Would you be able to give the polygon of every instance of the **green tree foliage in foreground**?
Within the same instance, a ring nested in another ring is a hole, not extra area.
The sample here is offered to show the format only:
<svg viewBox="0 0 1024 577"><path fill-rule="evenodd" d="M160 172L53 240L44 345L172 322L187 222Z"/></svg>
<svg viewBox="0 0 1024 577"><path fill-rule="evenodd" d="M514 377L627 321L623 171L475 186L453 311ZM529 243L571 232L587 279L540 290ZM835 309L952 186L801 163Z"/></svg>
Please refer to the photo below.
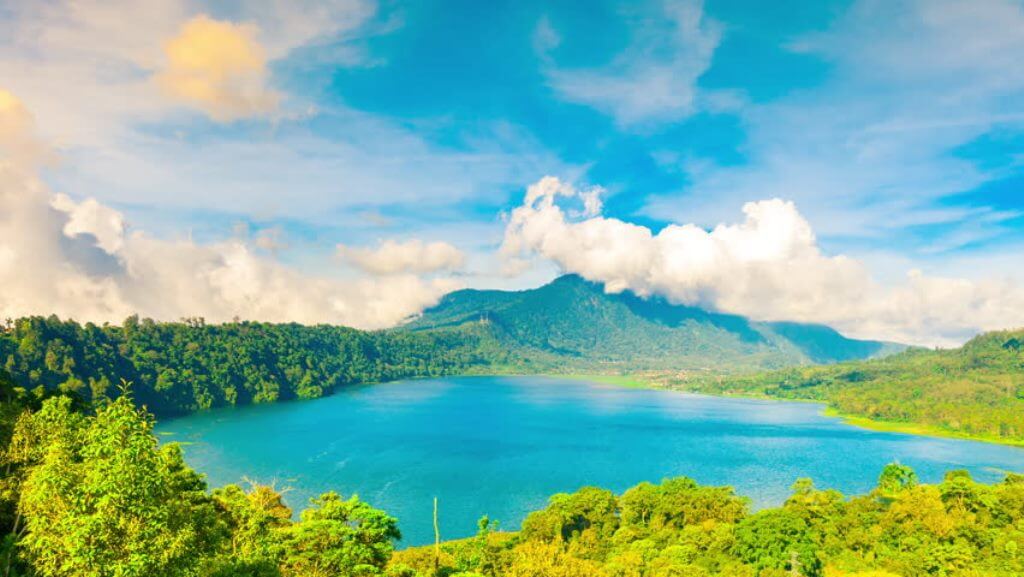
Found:
<svg viewBox="0 0 1024 577"><path fill-rule="evenodd" d="M400 533L395 519L356 498L327 493L312 500L297 522L274 487L231 485L210 491L201 477L185 464L177 444L160 445L152 434L153 416L135 407L128 393L85 414L68 396L42 398L18 388L0 372L0 461L0 575L27 577L625 577L783 577L793 575L809 577L1018 577L1024 574L1024 476L1010 475L1000 484L975 483L965 471L951 471L939 485L921 485L910 468L893 463L882 472L876 490L852 499L800 479L784 506L751 513L748 501L727 487L704 487L685 477L638 485L620 495L594 487L552 497L546 509L529 514L518 533L499 533L485 517L475 538L394 552Z"/></svg>
<svg viewBox="0 0 1024 577"><path fill-rule="evenodd" d="M1001 484L987 485L974 482L965 471L953 471L938 485L919 485L911 469L894 463L883 471L877 489L866 495L848 498L833 490L818 490L809 479L798 480L784 506L750 513L747 500L726 487L703 487L688 478L667 479L658 485L643 483L618 496L595 487L552 497L546 509L530 514L517 534L488 533L485 526L478 537L444 544L438 557L431 546L396 552L390 564L391 574L412 577L745 577L925 577L1018 577L1024 574L1024 476L1009 475Z"/></svg>
<svg viewBox="0 0 1024 577"><path fill-rule="evenodd" d="M806 399L826 401L840 413L874 420L921 425L928 428L925 432L943 432L997 441L1024 443L1024 345L1024 331L1001 331L980 335L960 348L952 350L912 350L880 359L811 367L802 367L745 376L723 376L677 381L671 384L691 390L716 394L755 395L786 399Z"/></svg>
<svg viewBox="0 0 1024 577"><path fill-rule="evenodd" d="M31 398L5 387L2 469L2 531L5 536L0 554L0 574L5 576L70 577L183 577L192 576L245 577L320 577L381 575L400 536L395 519L353 497L345 499L332 492L313 499L296 523L277 490L256 484L247 490L233 485L209 492L201 476L186 466L177 444L159 445L152 433L153 417L135 406L128 394L102 406L90 417L76 410L69 397L55 397L36 403L39 410L31 410Z"/></svg>

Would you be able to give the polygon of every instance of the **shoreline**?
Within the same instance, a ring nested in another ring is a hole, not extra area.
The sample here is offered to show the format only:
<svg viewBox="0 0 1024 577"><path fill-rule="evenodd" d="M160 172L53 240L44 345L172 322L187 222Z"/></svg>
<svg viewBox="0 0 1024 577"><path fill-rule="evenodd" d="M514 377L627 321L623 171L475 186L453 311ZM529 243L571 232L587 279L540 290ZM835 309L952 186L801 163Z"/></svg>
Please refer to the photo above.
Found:
<svg viewBox="0 0 1024 577"><path fill-rule="evenodd" d="M635 375L609 375L580 373L578 374L544 374L538 376L554 376L575 380L588 380L599 383L632 388L673 391L700 394L714 397L729 398L739 398L787 402L816 403L824 405L820 415L839 419L845 424L863 429L879 432L887 432L934 438L965 440L1020 448L1024 449L1024 440L1007 439L984 435L978 435L949 430L938 426L916 423L877 420L862 416L843 413L831 405L828 400L819 399L783 398L754 394L717 394L662 385Z"/></svg>
<svg viewBox="0 0 1024 577"><path fill-rule="evenodd" d="M1005 439L983 435L977 435L944 429L938 426L914 423L876 420L861 416L845 414L826 404L826 408L821 413L825 416L839 418L846 424L865 429L881 432L889 432L920 436L974 441L1020 448L1024 448L1024 440Z"/></svg>
<svg viewBox="0 0 1024 577"><path fill-rule="evenodd" d="M868 430L937 438L964 440L1007 446L1024 449L1024 440L1003 439L995 437L957 432L926 424L874 420L867 417L842 413L830 405L828 399L782 398L759 394L718 394L665 385L653 379L638 375L589 373L525 372L491 370L457 375L405 377L393 380L350 384L345 386L375 386L397 382L436 378L465 377L545 377L588 382L630 389L658 390L701 395L712 397L763 400L769 401L803 403L816 403L822 405L821 415L840 419L844 424ZM231 410L260 405L248 404L228 407L220 407L178 415L165 415L158 418L161 423L208 411ZM298 402L304 399L277 400L271 404ZM340 387L319 398L336 395Z"/></svg>

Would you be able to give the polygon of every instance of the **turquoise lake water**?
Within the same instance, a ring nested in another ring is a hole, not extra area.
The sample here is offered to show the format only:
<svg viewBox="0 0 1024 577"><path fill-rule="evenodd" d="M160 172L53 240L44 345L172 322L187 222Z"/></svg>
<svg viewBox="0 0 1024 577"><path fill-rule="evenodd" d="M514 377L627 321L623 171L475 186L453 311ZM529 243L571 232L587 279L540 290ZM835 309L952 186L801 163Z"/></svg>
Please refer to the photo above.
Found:
<svg viewBox="0 0 1024 577"><path fill-rule="evenodd" d="M540 377L463 377L412 381L348 388L324 399L214 411L168 421L156 427L162 438L183 442L188 463L207 475L212 487L246 478L290 488L285 497L291 507L301 509L310 497L330 489L346 495L354 494L399 518L404 547L432 542L432 498L439 497L442 538L458 538L474 534L477 519L486 513L507 529L516 529L527 512L543 507L550 495L593 484L619 492L639 482L686 475L704 484L730 485L751 498L755 507L781 504L795 479L809 475L820 488L836 488L848 494L871 490L882 466L895 460L912 466L926 483L939 481L946 470L965 467L979 480L997 481L1008 471L1024 471L1024 449L972 442L866 431L820 415L821 405L707 397L671 392L619 388L574 380Z"/></svg>

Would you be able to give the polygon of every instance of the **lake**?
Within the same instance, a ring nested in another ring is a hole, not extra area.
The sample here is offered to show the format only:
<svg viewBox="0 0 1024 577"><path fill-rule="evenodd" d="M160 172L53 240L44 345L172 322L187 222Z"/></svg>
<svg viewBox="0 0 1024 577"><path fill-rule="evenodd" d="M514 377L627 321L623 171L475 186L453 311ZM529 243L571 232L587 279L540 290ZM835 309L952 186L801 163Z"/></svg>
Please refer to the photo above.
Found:
<svg viewBox="0 0 1024 577"><path fill-rule="evenodd" d="M160 438L183 442L187 462L208 476L211 487L241 481L243 477L289 489L285 499L292 508L302 509L310 497L328 490L359 497L399 518L404 546L432 543L432 498L439 497L442 539L473 535L478 517L488 515L506 529L517 529L527 512L544 507L550 495L593 484L619 492L639 482L686 475L703 484L734 486L738 492L752 498L755 507L778 505L789 495L789 488L798 477L812 477L817 485L851 494L871 490L883 465L896 460L913 467L924 482L938 482L947 469L964 468L981 481L1000 481L1005 471L1024 471L1024 450L1015 447L863 430L821 415L822 406L815 404L719 398L664 391L628 389L575 380L541 377L463 377L408 381L347 388L323 399L212 411L159 423Z"/></svg>

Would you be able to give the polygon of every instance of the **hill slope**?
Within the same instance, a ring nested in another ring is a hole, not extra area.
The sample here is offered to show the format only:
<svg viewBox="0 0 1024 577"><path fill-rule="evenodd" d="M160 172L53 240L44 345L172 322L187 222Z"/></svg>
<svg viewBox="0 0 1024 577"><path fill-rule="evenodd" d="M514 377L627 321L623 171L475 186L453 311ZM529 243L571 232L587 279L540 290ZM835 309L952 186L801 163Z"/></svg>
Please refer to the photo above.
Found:
<svg viewBox="0 0 1024 577"><path fill-rule="evenodd" d="M564 362L580 365L621 366L632 369L667 368L683 370L733 370L771 368L800 364L825 363L884 355L903 348L889 343L848 339L829 327L791 323L759 323L737 316L707 312L699 308L673 305L660 298L641 299L631 293L605 294L600 286L573 275L567 275L536 289L515 292L468 290L453 292L404 329L416 331L488 325L498 339L514 349L559 357Z"/></svg>
<svg viewBox="0 0 1024 577"><path fill-rule="evenodd" d="M824 366L795 368L747 376L698 378L670 383L689 390L717 394L736 394L825 401L840 414L872 420L856 422L863 425L915 432L961 436L1001 442L1024 443L1024 330L991 332L978 336L960 348L949 350L910 350L881 359Z"/></svg>

